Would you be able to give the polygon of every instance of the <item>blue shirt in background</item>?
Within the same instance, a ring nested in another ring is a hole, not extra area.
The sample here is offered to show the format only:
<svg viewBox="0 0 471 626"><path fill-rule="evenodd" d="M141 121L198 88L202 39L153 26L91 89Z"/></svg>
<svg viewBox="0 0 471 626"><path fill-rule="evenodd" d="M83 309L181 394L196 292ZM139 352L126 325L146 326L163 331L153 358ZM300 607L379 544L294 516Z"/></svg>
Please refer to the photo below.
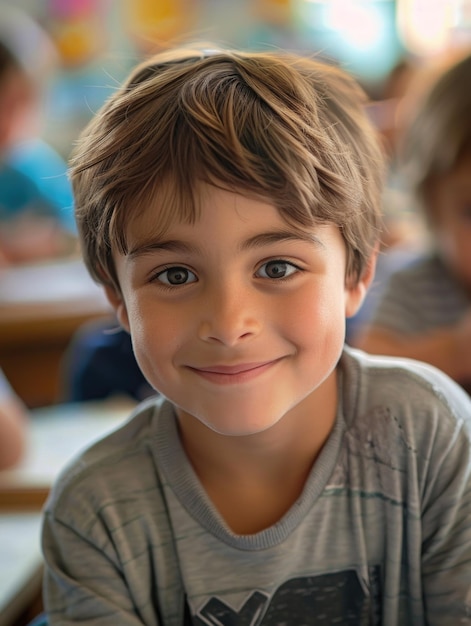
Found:
<svg viewBox="0 0 471 626"><path fill-rule="evenodd" d="M76 230L73 207L73 197L71 185L67 175L67 166L63 159L51 146L39 139L35 139L16 144L2 159L0 165L0 221L8 220L28 211L38 214L55 216L63 227L74 234Z"/></svg>

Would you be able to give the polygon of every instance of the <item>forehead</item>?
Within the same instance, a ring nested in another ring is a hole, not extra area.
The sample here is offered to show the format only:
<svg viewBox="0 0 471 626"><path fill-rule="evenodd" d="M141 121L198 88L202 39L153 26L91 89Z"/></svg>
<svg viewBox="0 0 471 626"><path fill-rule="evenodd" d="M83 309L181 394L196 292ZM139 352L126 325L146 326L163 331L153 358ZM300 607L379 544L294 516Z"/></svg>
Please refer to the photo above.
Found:
<svg viewBox="0 0 471 626"><path fill-rule="evenodd" d="M236 254L283 243L290 246L301 242L320 249L328 247L332 250L340 245L343 258L346 247L339 228L332 223L314 224L309 227L297 225L286 220L278 209L269 200L250 197L237 192L208 185L207 189L202 189L198 199L197 213L191 219L184 219L181 215L171 216L163 226L159 213L159 201L156 208L151 204L142 211L138 219L130 221L127 231L127 249L123 254L132 258L136 258L164 251L182 252L190 254L199 253L206 255Z"/></svg>
<svg viewBox="0 0 471 626"><path fill-rule="evenodd" d="M287 218L285 214L276 207L272 199L253 193L249 194L243 189L226 188L223 184L213 184L200 181L186 194L176 193L171 184L161 186L143 202L141 202L137 211L125 225L126 238L130 248L133 241L141 241L148 238L155 239L166 236L169 231L184 230L189 233L202 222L212 222L216 217L221 221L222 214L228 220L233 212L241 221L249 221L254 228L260 228L268 219L272 224L276 222L282 227L289 227L303 233L308 229Z"/></svg>

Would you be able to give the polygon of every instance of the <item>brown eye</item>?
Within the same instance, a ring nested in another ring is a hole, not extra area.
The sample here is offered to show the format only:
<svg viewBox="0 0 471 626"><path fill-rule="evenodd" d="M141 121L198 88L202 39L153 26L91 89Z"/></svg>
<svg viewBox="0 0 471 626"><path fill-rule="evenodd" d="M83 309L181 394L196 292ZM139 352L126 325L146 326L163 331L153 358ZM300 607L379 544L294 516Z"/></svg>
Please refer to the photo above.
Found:
<svg viewBox="0 0 471 626"><path fill-rule="evenodd" d="M161 272L157 275L157 279L161 282L167 285L177 286L182 285L188 284L196 281L196 277L195 274L186 268L182 267L172 267Z"/></svg>
<svg viewBox="0 0 471 626"><path fill-rule="evenodd" d="M284 278L300 270L293 264L286 261L280 260L275 260L266 263L261 266L256 275L266 278L275 279Z"/></svg>

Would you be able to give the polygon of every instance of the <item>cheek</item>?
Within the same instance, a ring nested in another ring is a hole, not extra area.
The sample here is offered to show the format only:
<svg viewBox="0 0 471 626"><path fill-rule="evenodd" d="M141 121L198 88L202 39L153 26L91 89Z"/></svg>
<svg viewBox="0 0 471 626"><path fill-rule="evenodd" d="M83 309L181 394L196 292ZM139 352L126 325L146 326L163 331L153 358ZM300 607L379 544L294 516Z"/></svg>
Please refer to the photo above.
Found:
<svg viewBox="0 0 471 626"><path fill-rule="evenodd" d="M143 361L157 350L165 347L165 343L162 341L164 333L165 323L161 316L154 311L145 309L137 303L131 301L127 306L129 322L129 327L134 351L141 367L143 366Z"/></svg>
<svg viewBox="0 0 471 626"><path fill-rule="evenodd" d="M181 330L186 326L180 322L175 310L169 312L163 307L144 307L131 303L128 307L128 313L130 325L130 333L136 358L143 372L147 375L153 370L160 369L160 365L165 365L182 343Z"/></svg>
<svg viewBox="0 0 471 626"><path fill-rule="evenodd" d="M322 342L330 342L336 337L342 338L345 331L345 308L344 291L331 286L337 283L333 282L319 288L302 291L290 299L284 313L280 310L280 315L286 330L290 335L291 339L300 345L304 343L314 343L318 345Z"/></svg>

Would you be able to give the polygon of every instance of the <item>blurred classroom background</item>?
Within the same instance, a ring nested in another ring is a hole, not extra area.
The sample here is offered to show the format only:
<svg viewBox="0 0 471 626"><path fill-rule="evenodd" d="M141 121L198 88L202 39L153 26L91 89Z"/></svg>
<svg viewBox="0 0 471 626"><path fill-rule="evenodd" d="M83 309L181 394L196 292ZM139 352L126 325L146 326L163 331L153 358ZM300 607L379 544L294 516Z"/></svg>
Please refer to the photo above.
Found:
<svg viewBox="0 0 471 626"><path fill-rule="evenodd" d="M0 626L22 626L41 610L39 530L41 505L58 470L73 453L122 421L142 395L149 393L131 361L130 342L115 330L110 310L101 290L88 276L75 243L72 200L66 174L67 161L79 132L140 59L154 51L188 41L203 41L246 49L286 49L319 57L342 66L359 80L370 99L368 109L388 152L390 169L383 207L388 228L384 243L386 264L380 266L375 288L379 289L385 276L423 246L423 229L412 202L405 198L395 170L395 143L400 124L400 105L412 86L417 87L417 70L445 63L471 44L471 0L231 0L0 0L0 41L12 51L23 74L17 82L9 72L9 98L1 98L8 90L0 85L0 370L26 411L26 445L23 458L14 469L0 470ZM66 382L76 359L83 361L89 329L98 333L105 327L101 357L82 384L92 386L97 399L113 394L104 387L97 390L100 373L107 371L111 360L124 404L77 403ZM20 218L6 204L11 199L27 205ZM40 200L41 211L36 211L34 192Z"/></svg>
<svg viewBox="0 0 471 626"><path fill-rule="evenodd" d="M33 0L0 0L0 40L12 49L33 85L34 95L18 120L15 132L18 137L10 140L9 155L14 152L13 167L18 165L18 149L29 167L34 159L40 163L37 186L49 186L48 196L56 194L56 213L32 220L31 198L26 216L16 220L2 210L2 193L17 193L9 170L3 176L0 167L0 366L13 388L29 408L54 404L64 399L62 371L65 351L78 328L88 321L109 317L109 310L100 289L88 278L75 243L72 198L66 175L67 160L79 132L142 56L178 43L197 40L250 49L282 48L319 56L328 62L339 64L359 80L370 99L369 112L382 135L391 165L383 207L388 225L385 249L400 244L399 265L421 240L420 219L395 178L394 154L399 104L416 80L418 70L451 57L471 43L471 0L239 0ZM7 102L0 110L0 116L9 114L15 103ZM0 147L0 164L5 165L7 150ZM394 254L387 257L392 260L386 271L396 263ZM47 171L52 158L57 169ZM357 317L349 326L350 334L354 331ZM380 267L376 284L383 280Z"/></svg>
<svg viewBox="0 0 471 626"><path fill-rule="evenodd" d="M56 48L59 57L55 72L48 76L44 91L44 137L66 158L75 137L94 112L125 76L132 65L145 54L178 42L190 40L206 40L225 45L252 49L283 48L309 54L314 52L343 66L360 80L372 98L380 98L384 81L395 65L403 59L418 61L440 55L469 42L471 29L471 0L240 0L236 3L229 0L14 0L0 0L0 20L4 21L2 14L13 6L24 11L43 28ZM32 63L38 62L34 45L25 27L24 40L17 42Z"/></svg>
<svg viewBox="0 0 471 626"><path fill-rule="evenodd" d="M370 99L369 112L383 138L391 165L384 200L386 228L384 247L400 253L382 257L375 285L363 314L371 308L385 278L396 266L400 266L425 241L420 219L410 199L405 199L395 168L395 143L400 119L398 107L415 82L419 69L443 62L471 44L471 0L238 0L17 0L0 0L0 41L12 49L33 86L11 133L9 148L2 148L2 132L0 128L0 366L12 387L30 409L70 399L64 389L65 354L74 335L88 321L108 319L110 312L100 289L87 276L76 245L73 217L73 201L66 174L67 162L77 136L107 97L118 87L133 65L146 55L175 44L195 40L248 49L286 49L309 55L313 54L345 68L359 80ZM35 198L28 198L28 208L20 218L2 207L3 196L25 192L25 186L12 178L11 168L35 177L33 185L55 202L51 213L35 215ZM24 96L16 94L0 108L0 121L9 114ZM347 337L352 336L365 317L360 315L348 324Z"/></svg>
<svg viewBox="0 0 471 626"><path fill-rule="evenodd" d="M58 241L56 226L50 221L6 220L2 213L2 187L11 186L9 177L0 178L0 365L15 390L30 408L52 404L64 399L61 373L64 352L76 330L86 321L105 317L110 313L100 291L87 277L75 246L73 229L72 206L64 169L78 133L141 57L176 43L196 40L249 49L283 48L306 54L315 54L329 62L338 63L358 79L371 99L369 113L383 136L392 161L385 206L389 226L387 246L396 242L416 245L416 227L419 220L410 203L405 202L394 176L394 146L398 104L414 79L416 69L453 54L471 41L471 0L238 0L32 0L0 0L0 40L12 47L35 84L34 125L30 132L41 149L50 149L62 162L63 171L39 173L40 183L62 183L61 197L57 199L63 231ZM16 236L20 243L10 258L1 251L12 247ZM49 157L38 157L45 169ZM352 334L361 315L348 328ZM44 266L51 258L62 262ZM23 116L20 134L25 135Z"/></svg>

